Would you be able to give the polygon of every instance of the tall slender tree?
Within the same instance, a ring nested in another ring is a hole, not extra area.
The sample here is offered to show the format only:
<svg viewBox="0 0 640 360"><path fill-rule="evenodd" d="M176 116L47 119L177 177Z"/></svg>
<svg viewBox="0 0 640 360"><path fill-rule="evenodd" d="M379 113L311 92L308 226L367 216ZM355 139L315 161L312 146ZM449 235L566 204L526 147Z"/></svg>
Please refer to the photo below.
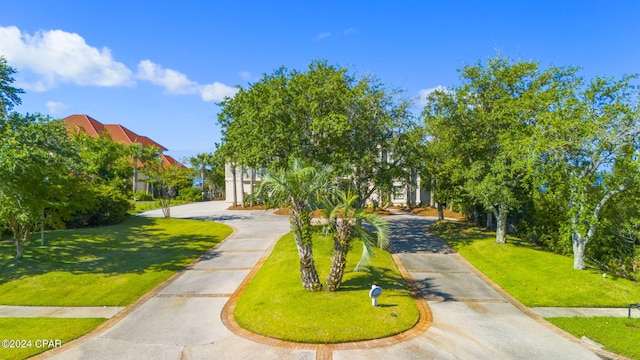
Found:
<svg viewBox="0 0 640 360"><path fill-rule="evenodd" d="M209 169L213 166L214 159L214 155L211 153L200 153L188 159L190 163L199 173L201 181L200 186L200 190L204 197L205 189L205 182L207 178L207 173Z"/></svg>

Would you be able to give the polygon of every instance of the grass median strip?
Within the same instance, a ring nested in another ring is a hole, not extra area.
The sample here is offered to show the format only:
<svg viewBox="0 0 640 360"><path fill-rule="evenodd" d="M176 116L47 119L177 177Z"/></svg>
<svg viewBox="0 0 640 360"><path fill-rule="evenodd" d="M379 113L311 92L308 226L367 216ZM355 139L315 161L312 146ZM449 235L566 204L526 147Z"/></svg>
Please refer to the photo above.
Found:
<svg viewBox="0 0 640 360"><path fill-rule="evenodd" d="M389 253L382 250L376 250L376 254L371 260L371 268L365 272L349 272L349 268L356 264L361 252L361 243L356 243L347 260L347 268L340 291L334 292L308 292L301 286L297 251L291 233L279 240L273 251L239 299L234 314L236 322L242 327L255 333L288 341L311 343L337 343L372 339L391 336L409 329L417 323L419 315L415 301ZM321 279L326 278L330 265L332 239L314 234L314 259ZM378 306L374 308L368 295L372 284L383 287L383 294L378 300Z"/></svg>
<svg viewBox="0 0 640 360"><path fill-rule="evenodd" d="M45 246L40 246L38 240L32 240L25 249L24 259L13 258L13 244L9 241L0 242L0 305L60 306L127 306L184 267L229 235L233 231L228 226L211 222L175 219L159 219L130 216L121 224L103 227L47 232L45 238Z"/></svg>

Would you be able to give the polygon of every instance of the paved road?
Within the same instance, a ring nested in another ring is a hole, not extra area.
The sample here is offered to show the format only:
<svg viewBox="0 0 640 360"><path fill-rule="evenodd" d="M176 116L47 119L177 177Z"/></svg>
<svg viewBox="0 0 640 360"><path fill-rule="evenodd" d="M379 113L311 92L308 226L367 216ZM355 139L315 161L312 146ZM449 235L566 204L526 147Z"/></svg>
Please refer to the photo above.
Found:
<svg viewBox="0 0 640 360"><path fill-rule="evenodd" d="M209 202L173 207L173 217L198 218L219 221L233 226L236 231L201 261L137 305L125 310L110 320L107 327L44 357L61 359L350 359L600 359L584 345L571 341L555 332L525 309L511 302L501 292L488 284L459 257L436 239L425 234L424 229L433 219L401 215L392 217L392 250L401 261L430 307L433 322L426 331L409 340L392 344L372 342L365 348L271 345L238 336L224 325L220 314L231 295L279 237L288 231L289 225L286 217L276 216L264 211L225 211L223 203ZM148 212L146 216L161 216L159 212Z"/></svg>

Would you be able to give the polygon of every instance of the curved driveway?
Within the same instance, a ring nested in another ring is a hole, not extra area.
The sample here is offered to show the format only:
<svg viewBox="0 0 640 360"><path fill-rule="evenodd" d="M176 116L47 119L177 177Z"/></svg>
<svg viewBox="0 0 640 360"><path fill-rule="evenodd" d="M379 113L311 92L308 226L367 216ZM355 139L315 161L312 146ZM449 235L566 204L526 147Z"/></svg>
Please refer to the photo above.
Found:
<svg viewBox="0 0 640 360"><path fill-rule="evenodd" d="M289 230L288 217L276 216L264 211L227 211L223 202L205 202L172 207L172 217L208 219L225 223L235 228L235 232L192 266L110 320L102 327L91 334L42 356L61 359L320 359L599 359L586 345L559 334L537 316L489 283L459 256L453 253L438 240L425 234L424 227L433 221L427 218L405 215L397 215L389 218L392 224L392 251L402 263L431 310L434 322L425 332L406 341L378 347L374 341L365 348L348 349L336 347L319 350L305 346L275 346L240 337L225 327L221 315L223 307L254 266L259 262L279 237ZM158 210L145 216L162 216Z"/></svg>

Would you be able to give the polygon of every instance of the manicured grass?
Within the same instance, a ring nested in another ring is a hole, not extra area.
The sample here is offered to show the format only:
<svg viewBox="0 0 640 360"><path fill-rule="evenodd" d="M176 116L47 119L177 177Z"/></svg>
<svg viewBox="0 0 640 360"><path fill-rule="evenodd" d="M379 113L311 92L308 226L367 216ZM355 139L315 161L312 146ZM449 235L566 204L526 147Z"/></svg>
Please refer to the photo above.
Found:
<svg viewBox="0 0 640 360"><path fill-rule="evenodd" d="M150 210L159 209L161 208L156 201L130 201L131 205L130 214L138 214L138 213ZM172 208L174 206L185 204L187 203L187 201L181 200L172 200L171 204Z"/></svg>
<svg viewBox="0 0 640 360"><path fill-rule="evenodd" d="M605 349L634 359L640 359L640 319L634 318L624 318L604 317L588 318L573 317L569 318L551 318L545 319L550 322L579 338L585 336L601 344L605 344Z"/></svg>
<svg viewBox="0 0 640 360"><path fill-rule="evenodd" d="M637 303L640 299L640 284L609 275L604 279L601 271L593 268L582 270L573 270L573 259L538 248L529 243L510 237L505 244L496 244L495 233L486 231L462 222L438 222L430 227L430 231L438 235L476 267L522 303L528 306L572 307L625 307L631 303Z"/></svg>
<svg viewBox="0 0 640 360"><path fill-rule="evenodd" d="M0 358L9 360L16 359L23 359L51 349L48 343L43 342L45 339L47 342L59 340L61 344L65 343L79 337L95 328L107 319L95 318L74 319L66 318L0 318L0 340L14 340L14 341L8 344L22 346L18 348L7 348L4 346L0 347ZM20 340L16 345L15 340Z"/></svg>
<svg viewBox="0 0 640 360"><path fill-rule="evenodd" d="M229 235L233 230L228 226L211 222L175 219L158 219L130 216L121 224L105 227L47 232L44 246L39 246L39 240L33 239L26 245L23 259L14 259L15 249L11 241L0 241L0 305L81 306L126 306L165 280Z"/></svg>
<svg viewBox="0 0 640 360"><path fill-rule="evenodd" d="M289 341L313 343L336 343L378 338L394 335L410 328L418 322L419 315L415 301L411 296L405 282L388 252L377 249L370 271L353 273L351 270L360 256L361 244L357 243L348 258L347 268L341 289L337 292L322 291L314 293L304 290L300 281L298 256L292 235L287 233L278 243L270 256L245 290L238 302L235 311L235 320L244 328L256 333ZM321 280L325 279L329 270L332 239L321 236L314 236L314 257ZM368 296L372 284L376 284L384 288L382 296L378 300L379 307L373 307Z"/></svg>
<svg viewBox="0 0 640 360"><path fill-rule="evenodd" d="M591 268L584 270L573 270L573 258L552 253L515 238L508 238L507 244L496 244L495 233L486 231L463 222L439 222L429 227L430 231L438 235L476 267L525 305L530 306L574 307L625 307L631 303L637 303L640 298L640 285L631 281L609 275L603 279L601 271ZM547 318L551 323L578 337L586 336L604 345L607 350L633 358L640 358L640 319L601 317L574 317L572 318Z"/></svg>

